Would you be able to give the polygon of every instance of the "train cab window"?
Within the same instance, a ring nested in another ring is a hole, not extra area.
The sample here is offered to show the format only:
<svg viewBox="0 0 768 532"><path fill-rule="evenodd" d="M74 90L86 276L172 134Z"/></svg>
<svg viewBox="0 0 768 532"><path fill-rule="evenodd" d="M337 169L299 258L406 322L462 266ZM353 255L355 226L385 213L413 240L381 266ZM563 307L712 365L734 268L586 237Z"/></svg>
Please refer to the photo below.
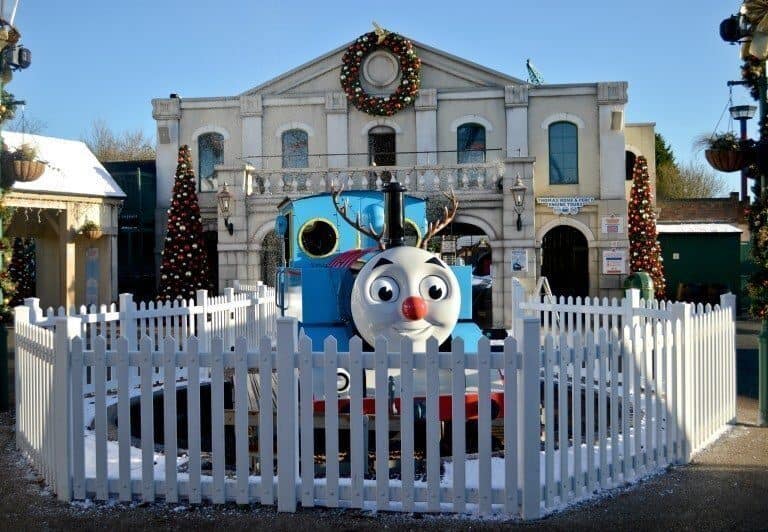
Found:
<svg viewBox="0 0 768 532"><path fill-rule="evenodd" d="M298 236L300 248L309 256L315 258L320 258L328 256L336 250L338 245L338 232L336 228L330 221L323 219L314 219L306 222L301 228Z"/></svg>

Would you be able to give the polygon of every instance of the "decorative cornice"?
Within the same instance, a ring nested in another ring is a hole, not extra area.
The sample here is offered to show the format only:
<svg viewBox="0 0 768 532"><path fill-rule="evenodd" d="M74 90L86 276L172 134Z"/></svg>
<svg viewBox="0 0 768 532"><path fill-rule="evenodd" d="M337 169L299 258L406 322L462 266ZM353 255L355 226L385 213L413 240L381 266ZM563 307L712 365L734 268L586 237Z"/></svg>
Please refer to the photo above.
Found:
<svg viewBox="0 0 768 532"><path fill-rule="evenodd" d="M262 116L263 112L262 96L259 94L254 94L252 95L244 95L240 96L240 113L242 118L243 117Z"/></svg>
<svg viewBox="0 0 768 532"><path fill-rule="evenodd" d="M528 85L507 85L505 88L505 107L528 107L529 95Z"/></svg>
<svg viewBox="0 0 768 532"><path fill-rule="evenodd" d="M437 89L421 89L415 101L415 109L418 111L429 111L437 109Z"/></svg>
<svg viewBox="0 0 768 532"><path fill-rule="evenodd" d="M597 84L598 91L597 96L598 104L624 104L628 101L627 92L628 85L627 82L602 82Z"/></svg>
<svg viewBox="0 0 768 532"><path fill-rule="evenodd" d="M155 120L167 120L180 119L181 115L181 100L177 98L171 98L167 99L152 99L153 112L152 115Z"/></svg>
<svg viewBox="0 0 768 532"><path fill-rule="evenodd" d="M325 108L327 113L346 113L348 108L347 105L348 102L346 94L342 92L327 92L325 95Z"/></svg>

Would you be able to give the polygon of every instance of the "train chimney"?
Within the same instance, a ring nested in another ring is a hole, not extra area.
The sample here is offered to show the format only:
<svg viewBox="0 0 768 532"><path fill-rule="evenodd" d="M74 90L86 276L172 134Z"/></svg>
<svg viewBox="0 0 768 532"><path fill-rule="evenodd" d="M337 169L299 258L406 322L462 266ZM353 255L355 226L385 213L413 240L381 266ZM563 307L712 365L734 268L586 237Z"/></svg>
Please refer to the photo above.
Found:
<svg viewBox="0 0 768 532"><path fill-rule="evenodd" d="M385 205L386 234L384 238L385 248L401 246L405 246L405 213L404 194L406 190L399 182L392 180L383 186Z"/></svg>

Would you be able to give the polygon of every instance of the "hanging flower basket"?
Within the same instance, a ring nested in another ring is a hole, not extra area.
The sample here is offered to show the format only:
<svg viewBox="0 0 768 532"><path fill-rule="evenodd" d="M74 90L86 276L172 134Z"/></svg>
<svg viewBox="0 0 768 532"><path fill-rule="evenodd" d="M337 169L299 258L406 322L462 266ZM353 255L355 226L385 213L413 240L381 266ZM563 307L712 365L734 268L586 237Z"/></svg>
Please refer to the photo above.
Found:
<svg viewBox="0 0 768 532"><path fill-rule="evenodd" d="M28 182L33 181L41 177L45 170L46 165L43 162L34 160L30 161L24 160L3 160L2 172L7 175L15 181Z"/></svg>
<svg viewBox="0 0 768 532"><path fill-rule="evenodd" d="M747 166L748 162L747 152L740 150L729 150L707 149L705 152L705 158L714 169L723 172L733 172L738 171Z"/></svg>
<svg viewBox="0 0 768 532"><path fill-rule="evenodd" d="M96 240L102 237L103 233L100 229L93 229L95 230L90 230L85 232L85 235L91 240Z"/></svg>
<svg viewBox="0 0 768 532"><path fill-rule="evenodd" d="M80 229L79 232L86 237L91 240L95 240L100 239L103 233L99 225L92 221L86 221Z"/></svg>

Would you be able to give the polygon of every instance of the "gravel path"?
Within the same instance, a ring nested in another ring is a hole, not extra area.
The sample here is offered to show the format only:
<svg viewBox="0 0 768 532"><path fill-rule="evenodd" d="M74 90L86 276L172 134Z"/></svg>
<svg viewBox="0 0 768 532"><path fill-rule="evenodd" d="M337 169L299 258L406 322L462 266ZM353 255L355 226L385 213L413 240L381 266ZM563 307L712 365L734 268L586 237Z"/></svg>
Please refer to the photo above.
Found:
<svg viewBox="0 0 768 532"><path fill-rule="evenodd" d="M496 530L518 528L537 530L643 529L660 530L678 529L687 530L766 530L768 526L768 429L754 427L757 405L754 399L740 398L738 404L739 424L709 448L697 456L691 465L673 468L667 473L649 479L631 489L615 491L605 498L577 506L534 523L470 520L451 517L407 516L356 511L326 510L304 510L292 515L278 514L271 508L226 506L222 507L204 506L191 508L184 505L65 504L58 502L15 449L12 415L0 414L0 516L0 529L158 529L210 529L329 530L342 531L383 529L408 530Z"/></svg>

